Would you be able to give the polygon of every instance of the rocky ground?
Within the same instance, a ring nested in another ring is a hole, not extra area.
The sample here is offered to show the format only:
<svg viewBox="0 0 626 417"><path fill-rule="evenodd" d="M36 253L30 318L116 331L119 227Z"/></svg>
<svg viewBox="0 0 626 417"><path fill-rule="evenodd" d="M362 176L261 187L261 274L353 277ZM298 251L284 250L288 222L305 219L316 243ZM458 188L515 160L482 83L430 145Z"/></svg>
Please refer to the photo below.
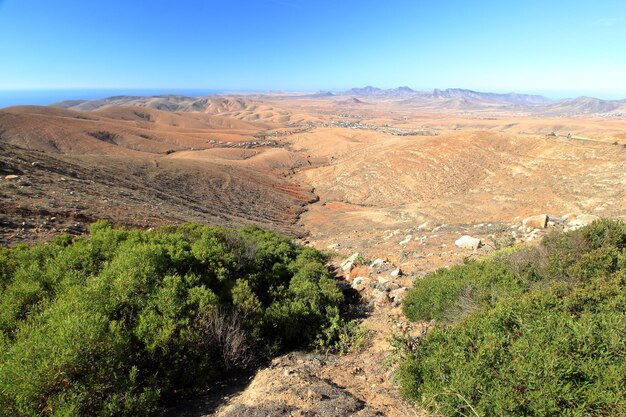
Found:
<svg viewBox="0 0 626 417"><path fill-rule="evenodd" d="M61 233L84 234L90 223L103 218L119 225L145 228L168 224L195 222L235 227L251 224L296 236L302 235L304 231L297 223L298 217L308 202L314 201L314 195L308 190L289 184L284 180L242 167L233 167L189 161L182 162L162 157L76 156L56 155L20 148L0 142L0 244L7 245L45 240Z"/></svg>
<svg viewBox="0 0 626 417"><path fill-rule="evenodd" d="M387 258L365 259L356 252L348 256L344 245L334 244L328 249L334 252L332 265L344 291L357 292L362 320L361 325L368 330L365 345L356 351L341 355L299 352L293 352L279 357L257 372L238 381L236 390L218 390L184 401L171 409L168 415L193 417L209 415L234 416L427 416L426 412L403 401L393 380L395 368L393 338L405 335L417 339L427 331L430 323L412 324L407 322L401 311L402 300L415 280L423 279L427 272L461 262L465 258L484 256L499 247L504 247L516 243L535 244L550 231L576 229L595 220L597 216L582 214L571 214L561 217L538 214L515 224L482 224L458 227L448 226L431 229L424 225L417 230L428 236L428 239L391 233L400 246L407 246L412 242L416 244L415 250L432 251L422 263L409 262L413 267L401 268ZM449 247L443 243L455 239ZM458 236L460 232L472 232L464 235Z"/></svg>

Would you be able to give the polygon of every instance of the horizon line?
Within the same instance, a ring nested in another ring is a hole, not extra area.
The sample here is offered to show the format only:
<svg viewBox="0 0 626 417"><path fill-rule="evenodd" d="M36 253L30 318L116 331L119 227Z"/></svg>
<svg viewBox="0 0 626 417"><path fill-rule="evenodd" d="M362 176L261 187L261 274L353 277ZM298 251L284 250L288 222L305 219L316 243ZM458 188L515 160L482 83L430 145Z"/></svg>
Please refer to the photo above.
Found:
<svg viewBox="0 0 626 417"><path fill-rule="evenodd" d="M515 90L488 89L457 87L418 89L404 85L386 88L369 84L361 87L337 88L292 89L288 88L282 89L273 88L269 89L257 88L220 88L198 87L43 87L21 88L0 88L0 92L11 93L64 92L84 92L89 91L93 92L122 91L147 91L164 92L156 95L172 94L177 91L200 92L211 92L216 95L233 93L234 94L305 93L311 94L324 92L339 93L344 93L354 89L373 88L384 91L400 88L408 88L417 93L433 92L437 90L443 91L455 89L490 94L515 94L535 96L540 96L554 100L570 99L587 97L610 101L625 100L625 96L612 95L619 98L606 98L607 94L587 93L578 93L570 94L566 93L556 94L549 92L529 92L525 88L522 92Z"/></svg>

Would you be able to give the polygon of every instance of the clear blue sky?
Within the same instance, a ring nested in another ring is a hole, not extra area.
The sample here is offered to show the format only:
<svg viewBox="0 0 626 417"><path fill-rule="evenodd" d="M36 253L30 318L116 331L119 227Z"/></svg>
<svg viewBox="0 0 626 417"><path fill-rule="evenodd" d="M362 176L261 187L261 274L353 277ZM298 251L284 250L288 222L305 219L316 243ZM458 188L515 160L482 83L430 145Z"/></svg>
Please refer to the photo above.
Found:
<svg viewBox="0 0 626 417"><path fill-rule="evenodd" d="M0 89L136 88L250 90L300 90L341 89L369 84L386 88L404 85L417 89L460 87L484 91L541 93L554 97L589 95L611 98L626 97L626 1L622 0L518 0L449 1L437 0L222 0L0 0Z"/></svg>

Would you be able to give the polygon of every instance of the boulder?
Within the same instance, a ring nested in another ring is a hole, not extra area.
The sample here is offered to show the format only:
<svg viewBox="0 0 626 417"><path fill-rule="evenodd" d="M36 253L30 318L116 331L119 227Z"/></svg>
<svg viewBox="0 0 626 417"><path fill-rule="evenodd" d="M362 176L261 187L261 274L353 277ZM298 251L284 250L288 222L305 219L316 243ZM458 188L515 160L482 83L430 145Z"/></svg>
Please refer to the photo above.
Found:
<svg viewBox="0 0 626 417"><path fill-rule="evenodd" d="M468 235L464 235L455 241L455 245L460 248L467 249L477 250L482 244L481 240L478 238L472 237Z"/></svg>
<svg viewBox="0 0 626 417"><path fill-rule="evenodd" d="M522 221L522 225L525 230L536 228L542 229L546 228L549 218L547 214L541 214L526 218Z"/></svg>
<svg viewBox="0 0 626 417"><path fill-rule="evenodd" d="M340 264L340 268L345 272L350 272L354 265L354 263L359 256L359 253L354 253Z"/></svg>
<svg viewBox="0 0 626 417"><path fill-rule="evenodd" d="M584 214L574 216L571 220L568 219L567 227L571 230L576 230L581 228L599 219L599 217L594 215Z"/></svg>
<svg viewBox="0 0 626 417"><path fill-rule="evenodd" d="M401 276L402 275L402 271L399 267L391 271L390 275L393 277Z"/></svg>
<svg viewBox="0 0 626 417"><path fill-rule="evenodd" d="M11 175L7 175L3 178L6 180L11 180L19 178L19 176L18 175L10 174Z"/></svg>

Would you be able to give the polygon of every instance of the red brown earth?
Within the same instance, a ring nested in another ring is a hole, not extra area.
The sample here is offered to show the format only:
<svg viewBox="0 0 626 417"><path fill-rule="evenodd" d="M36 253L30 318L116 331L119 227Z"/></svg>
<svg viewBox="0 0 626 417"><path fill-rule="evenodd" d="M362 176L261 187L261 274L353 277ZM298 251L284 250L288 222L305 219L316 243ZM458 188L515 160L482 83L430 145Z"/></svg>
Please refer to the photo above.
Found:
<svg viewBox="0 0 626 417"><path fill-rule="evenodd" d="M363 323L372 330L367 349L341 356L295 353L278 358L233 393L213 392L172 409L175 415L355 415L423 415L420 411L402 402L392 382L393 369L382 365L391 350L387 337L404 324L398 303L389 298L431 270L487 253L505 242L535 239L543 233L518 230L524 217L544 213L559 220L567 213L626 218L626 118L615 114L615 106L594 102L560 103L544 115L485 102L485 97L477 104L453 91L419 102L399 90L396 95L378 93L366 96L294 95L219 97L192 100L174 96L65 103L64 108L27 106L0 109L0 243L7 245L48 239L62 232L84 233L89 223L102 217L118 224L146 228L170 223L197 222L235 227L254 224L294 236L319 249L334 251L334 265L356 252L369 261L379 258L388 262L375 267L359 266L340 275L372 306ZM485 245L475 251L454 246L460 235L479 237ZM591 108L611 111L564 117L573 112ZM403 274L391 276L398 266Z"/></svg>

